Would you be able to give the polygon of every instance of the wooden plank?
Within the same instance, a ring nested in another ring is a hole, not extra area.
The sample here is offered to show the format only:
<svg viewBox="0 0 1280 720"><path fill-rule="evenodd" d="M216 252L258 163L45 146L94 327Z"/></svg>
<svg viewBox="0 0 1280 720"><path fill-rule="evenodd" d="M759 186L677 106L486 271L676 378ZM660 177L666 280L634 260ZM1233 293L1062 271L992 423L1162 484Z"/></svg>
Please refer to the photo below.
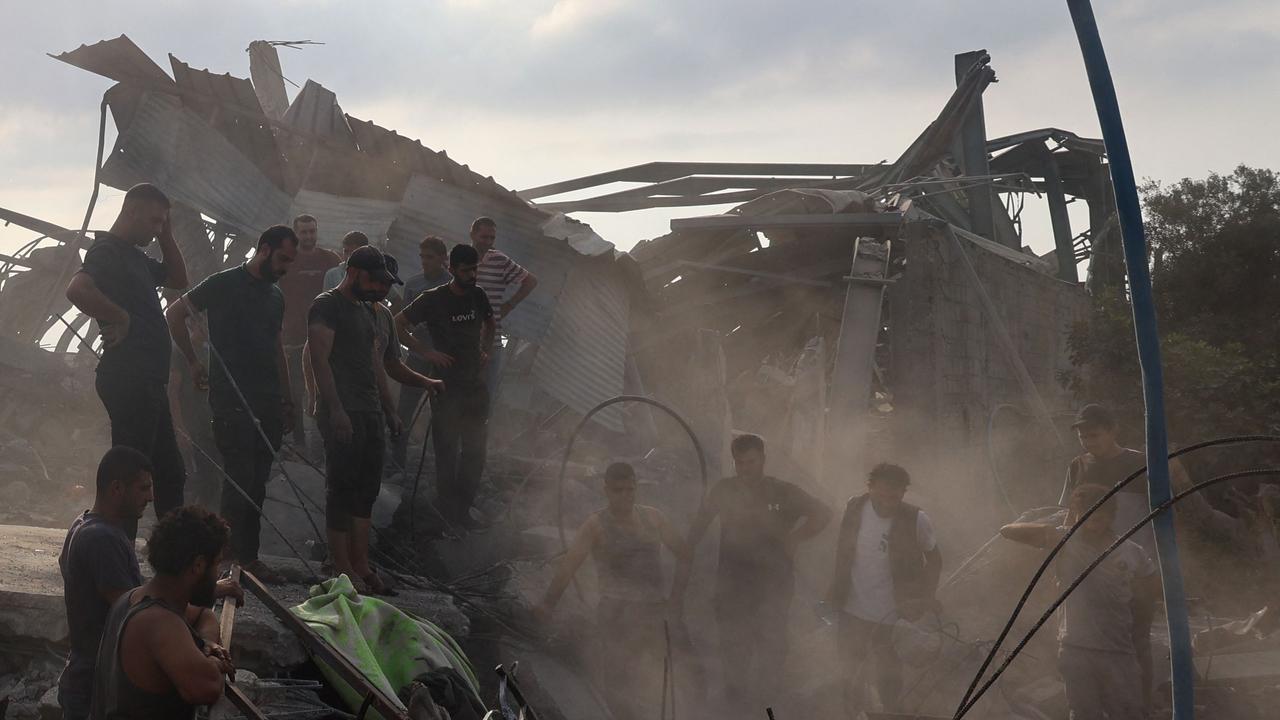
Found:
<svg viewBox="0 0 1280 720"><path fill-rule="evenodd" d="M401 709L397 701L388 697L368 680L341 652L332 646L275 599L262 583L251 572L241 570L241 585L260 599L285 627L295 634L309 652L330 666L345 682L362 695L372 697L372 707L386 720L409 720L405 710Z"/></svg>
<svg viewBox="0 0 1280 720"><path fill-rule="evenodd" d="M230 649L231 645L235 618L237 609L235 599L229 597L224 599L220 621L220 635L223 647ZM230 570L230 578L238 583L241 578L241 568L233 563Z"/></svg>

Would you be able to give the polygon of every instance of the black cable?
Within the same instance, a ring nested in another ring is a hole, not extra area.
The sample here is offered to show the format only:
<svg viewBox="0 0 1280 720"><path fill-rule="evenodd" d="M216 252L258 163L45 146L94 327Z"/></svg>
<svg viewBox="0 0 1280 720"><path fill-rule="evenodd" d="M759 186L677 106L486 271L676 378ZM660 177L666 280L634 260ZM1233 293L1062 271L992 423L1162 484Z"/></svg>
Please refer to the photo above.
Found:
<svg viewBox="0 0 1280 720"><path fill-rule="evenodd" d="M220 471L228 485L237 491L242 497L277 534L295 556L302 562L308 573L313 578L319 577L314 571L310 564L280 529L265 513L262 507L255 502L248 494L229 474L223 467L219 464L182 429L175 427L175 431L185 437L191 445L215 467Z"/></svg>
<svg viewBox="0 0 1280 720"><path fill-rule="evenodd" d="M957 708L957 712L967 704L976 688L982 680L984 674L996 657L1002 644L1010 633L1022 609L1026 604L1039 581L1047 570L1053 560L1073 535L1082 522L1091 516L1103 505L1135 479L1143 475L1147 469L1145 465L1111 488L1087 510L1081 516L1077 524L1070 528L1064 536L1042 561L1027 586L968 688ZM1280 436L1268 435L1244 435L1219 438L1191 445L1174 452L1168 456L1170 460L1194 451L1214 446L1252 442L1280 442Z"/></svg>
<svg viewBox="0 0 1280 720"><path fill-rule="evenodd" d="M1130 538L1155 518L1182 500L1208 487L1240 478L1280 474L1280 467L1248 470L1229 473L1195 484L1161 503L1140 521L1120 536L1085 568L1044 612L1019 643L1008 655L1001 665L973 696L957 710L952 720L959 720L973 708L1039 630L1077 587L1087 578L1089 574ZM1079 528L1083 523L1083 516L1072 528Z"/></svg>
<svg viewBox="0 0 1280 720"><path fill-rule="evenodd" d="M568 546L563 517L563 487L568 464L572 450L578 436L594 415L609 406L624 402L638 402L650 405L665 412L679 423L691 440L699 461L701 482L705 494L708 483L705 455L696 435L690 425L677 413L671 408L663 403L647 396L621 395L600 402L586 413L572 432L564 453L557 485L557 526L562 549L567 550Z"/></svg>

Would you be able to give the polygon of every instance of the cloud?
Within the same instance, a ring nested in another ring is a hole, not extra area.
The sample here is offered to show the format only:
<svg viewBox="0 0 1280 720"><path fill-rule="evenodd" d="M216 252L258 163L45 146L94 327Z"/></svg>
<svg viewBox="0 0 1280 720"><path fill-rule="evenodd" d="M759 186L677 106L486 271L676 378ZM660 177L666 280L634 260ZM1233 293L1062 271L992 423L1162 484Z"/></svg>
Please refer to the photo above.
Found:
<svg viewBox="0 0 1280 720"><path fill-rule="evenodd" d="M548 40L587 29L592 23L608 17L627 6L625 0L556 0L549 11L535 19L531 28L531 33L535 38Z"/></svg>

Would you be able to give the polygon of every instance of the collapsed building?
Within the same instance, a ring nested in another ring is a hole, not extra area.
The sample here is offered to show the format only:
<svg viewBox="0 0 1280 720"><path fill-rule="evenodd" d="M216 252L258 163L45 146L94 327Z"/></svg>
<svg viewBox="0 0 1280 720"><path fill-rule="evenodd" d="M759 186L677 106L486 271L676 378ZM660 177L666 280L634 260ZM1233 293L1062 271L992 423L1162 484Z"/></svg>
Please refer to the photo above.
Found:
<svg viewBox="0 0 1280 720"><path fill-rule="evenodd" d="M908 458L920 493L933 504L955 547L974 547L1019 508L1056 502L1054 479L1071 451L1062 434L1071 398L1057 379L1069 366L1067 339L1071 326L1088 318L1088 294L1120 286L1124 274L1103 142L1052 127L988 140L981 98L995 78L985 51L957 55L955 91L917 139L894 162L821 164L655 162L513 192L437 150L343 111L334 93L311 79L289 100L275 43L257 40L248 47L250 79L193 68L171 55L167 73L124 35L53 57L115 81L101 102L118 131L97 172L97 183L122 190L142 181L157 184L173 199L173 231L195 280L244 261L262 229L306 212L319 219L322 246L334 248L343 231L360 230L383 250L406 260L427 233L460 242L474 217L495 218L504 252L539 276L539 288L504 323L509 356L495 422L523 482L510 493L507 512L531 476L539 478L577 420L608 399L628 393L662 399L691 421L713 474L729 472L728 442L734 432L753 431L768 439L772 468L834 503L857 491L866 468L878 461ZM80 233L0 207L0 219L38 235L0 263L1 429L6 470L20 474L29 499L55 475L90 477L85 446L103 445L103 419L90 387L98 327L70 307L60 293L87 243ZM673 462L654 469L656 502L668 501L682 521L697 502L693 459L677 429L643 407L615 405L593 416L592 437L627 457L650 458L652 448L667 448ZM665 235L620 251L571 214L690 207ZM1046 200L1055 249L1041 257L1028 248L1021 212L1027 193ZM0 521L63 527L66 523L50 509ZM525 531L549 523L546 503L520 517ZM1088 228L1073 228L1068 205L1079 200L1088 206ZM568 522L580 520L594 497L579 488ZM698 215L697 207L735 204L724 214ZM1017 467L1019 475L1001 484L995 466ZM13 506L27 504L8 481ZM465 617L446 624L465 633ZM1076 268L1091 259L1084 283ZM1000 424L1003 411L1020 419Z"/></svg>

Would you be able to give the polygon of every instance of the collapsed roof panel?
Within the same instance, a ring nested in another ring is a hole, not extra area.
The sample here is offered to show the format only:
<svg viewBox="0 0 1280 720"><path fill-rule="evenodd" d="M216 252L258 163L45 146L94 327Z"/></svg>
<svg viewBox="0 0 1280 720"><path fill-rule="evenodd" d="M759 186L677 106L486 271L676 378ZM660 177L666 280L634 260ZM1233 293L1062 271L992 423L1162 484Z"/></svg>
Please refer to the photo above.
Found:
<svg viewBox="0 0 1280 720"><path fill-rule="evenodd" d="M289 107L284 82L284 78L276 45L268 41L257 40L252 42L247 49L250 57L250 72L253 88L263 112L269 117L275 120L282 120Z"/></svg>
<svg viewBox="0 0 1280 720"><path fill-rule="evenodd" d="M113 151L103 166L102 183L124 190L139 182L151 182L160 186L174 199L255 237L265 228L289 218L290 198L201 117L181 103L177 96L148 91L144 96L130 125L120 131Z"/></svg>
<svg viewBox="0 0 1280 720"><path fill-rule="evenodd" d="M92 45L82 45L75 50L49 56L66 63L117 81L131 83L150 89L166 90L171 92L175 89L174 81L152 60L124 34L114 39L101 41Z"/></svg>
<svg viewBox="0 0 1280 720"><path fill-rule="evenodd" d="M254 162L273 183L280 187L283 181L283 170L281 166L281 153L268 120L260 105L252 84L246 79L234 77L226 73L219 75L206 70L195 69L170 54L175 83L182 94L184 104L203 117L247 158Z"/></svg>
<svg viewBox="0 0 1280 720"><path fill-rule="evenodd" d="M355 141L346 122L345 116L337 102L335 94L309 78L284 114L284 122L295 130L355 149Z"/></svg>

